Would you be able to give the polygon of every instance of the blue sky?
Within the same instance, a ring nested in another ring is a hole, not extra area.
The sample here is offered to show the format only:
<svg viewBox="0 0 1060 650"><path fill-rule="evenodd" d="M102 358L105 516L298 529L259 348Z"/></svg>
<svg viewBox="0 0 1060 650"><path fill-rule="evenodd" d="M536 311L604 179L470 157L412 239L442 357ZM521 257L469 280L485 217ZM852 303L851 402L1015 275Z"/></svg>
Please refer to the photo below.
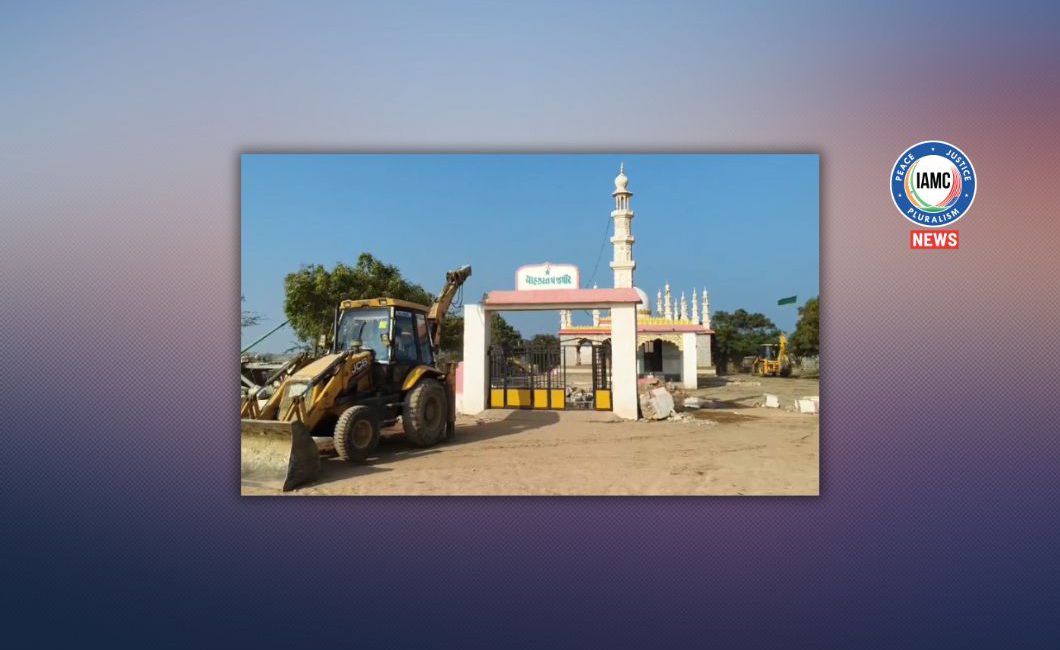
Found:
<svg viewBox="0 0 1060 650"><path fill-rule="evenodd" d="M465 287L465 302L475 302L487 290L514 288L514 272L520 265L537 262L572 263L581 268L583 286L612 285L610 242L613 179L624 161L632 198L636 284L652 297L668 281L677 295L707 286L713 311L743 308L764 313L789 332L797 319L793 306L777 307L778 298L797 294L800 302L819 293L819 160L817 155L693 155L566 155L246 154L241 159L241 293L247 298L244 308L264 315L264 323L241 332L244 346L283 321L283 277L303 264L353 263L363 250L399 267L407 278L437 294L447 269L470 263L475 271ZM523 335L556 331L559 317L553 312L506 314ZM277 351L292 346L294 335L285 327L254 350ZM588 314L576 314L575 321L587 322Z"/></svg>

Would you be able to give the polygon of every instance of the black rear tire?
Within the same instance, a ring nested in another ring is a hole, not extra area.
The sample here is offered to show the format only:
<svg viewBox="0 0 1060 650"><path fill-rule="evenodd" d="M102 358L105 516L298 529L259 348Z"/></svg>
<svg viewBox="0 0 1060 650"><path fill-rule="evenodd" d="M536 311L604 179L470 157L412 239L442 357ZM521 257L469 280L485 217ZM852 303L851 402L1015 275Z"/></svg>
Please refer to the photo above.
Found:
<svg viewBox="0 0 1060 650"><path fill-rule="evenodd" d="M380 435L380 429L377 418L371 408L362 405L352 407L343 412L336 423L334 431L334 437L335 449L340 459L350 461L363 461L376 449Z"/></svg>
<svg viewBox="0 0 1060 650"><path fill-rule="evenodd" d="M444 388L436 379L427 377L423 379L407 393L404 403L402 418L403 426L406 437L411 444L418 447L426 447L436 444L445 438L448 415L448 401Z"/></svg>

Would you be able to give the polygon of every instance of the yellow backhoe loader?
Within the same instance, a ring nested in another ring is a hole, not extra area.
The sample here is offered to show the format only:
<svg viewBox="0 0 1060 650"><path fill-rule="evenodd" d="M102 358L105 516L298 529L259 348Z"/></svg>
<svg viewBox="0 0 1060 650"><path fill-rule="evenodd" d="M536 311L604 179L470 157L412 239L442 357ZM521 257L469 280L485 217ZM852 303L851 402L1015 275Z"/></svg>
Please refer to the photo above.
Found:
<svg viewBox="0 0 1060 650"><path fill-rule="evenodd" d="M294 371L263 403L252 393L241 404L241 477L247 483L289 490L317 478L322 464L315 438L333 437L336 454L343 460L362 461L370 455L378 443L381 428L395 424L400 416L407 441L416 446L430 446L454 435L455 419L453 373L438 368L436 361L444 317L457 292L471 274L470 265L446 273L446 284L436 302L429 307L391 298L344 300L335 309L329 353Z"/></svg>
<svg viewBox="0 0 1060 650"><path fill-rule="evenodd" d="M759 376L782 376L786 377L790 375L792 366L790 357L787 351L787 339L784 335L780 335L778 344L764 344L759 347L758 355L754 359L752 367L752 373Z"/></svg>

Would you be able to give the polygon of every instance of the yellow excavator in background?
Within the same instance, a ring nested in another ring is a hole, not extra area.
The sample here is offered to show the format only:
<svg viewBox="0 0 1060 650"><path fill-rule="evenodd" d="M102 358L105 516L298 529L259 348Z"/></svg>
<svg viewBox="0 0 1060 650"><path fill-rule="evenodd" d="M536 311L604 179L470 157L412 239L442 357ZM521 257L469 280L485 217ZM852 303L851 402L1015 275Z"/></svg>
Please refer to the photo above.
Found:
<svg viewBox="0 0 1060 650"><path fill-rule="evenodd" d="M787 351L787 337L780 334L778 344L765 344L761 345L752 365L752 373L759 376L781 376L786 377L790 375L792 367L791 359Z"/></svg>
<svg viewBox="0 0 1060 650"><path fill-rule="evenodd" d="M322 464L315 437L333 437L336 454L343 460L360 461L368 457L378 444L381 428L395 424L400 416L407 441L416 446L430 446L453 436L455 427L455 398L454 373L438 369L436 361L444 318L460 287L472 273L469 265L446 273L446 284L436 302L429 307L391 298L344 300L335 309L329 353L292 372L263 402L252 392L241 403L241 477L247 483L288 490L317 478Z"/></svg>

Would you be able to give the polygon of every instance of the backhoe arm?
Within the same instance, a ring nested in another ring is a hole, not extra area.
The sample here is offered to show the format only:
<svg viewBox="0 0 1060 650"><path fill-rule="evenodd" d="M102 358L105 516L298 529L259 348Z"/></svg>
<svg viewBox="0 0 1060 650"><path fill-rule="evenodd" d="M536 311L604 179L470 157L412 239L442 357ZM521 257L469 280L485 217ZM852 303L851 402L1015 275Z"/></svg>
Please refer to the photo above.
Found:
<svg viewBox="0 0 1060 650"><path fill-rule="evenodd" d="M434 343L434 351L437 352L440 344L442 323L459 289L471 274L472 270L470 265L466 265L458 269L447 272L446 277L446 284L436 302L430 306L427 317L428 325L431 330L431 336Z"/></svg>

